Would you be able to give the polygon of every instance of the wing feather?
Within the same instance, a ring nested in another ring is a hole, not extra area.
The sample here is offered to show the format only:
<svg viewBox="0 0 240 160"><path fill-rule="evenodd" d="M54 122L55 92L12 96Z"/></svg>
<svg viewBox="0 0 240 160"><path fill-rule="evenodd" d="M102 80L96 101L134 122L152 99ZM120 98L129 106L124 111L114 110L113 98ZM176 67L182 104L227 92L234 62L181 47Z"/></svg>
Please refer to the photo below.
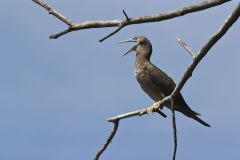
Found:
<svg viewBox="0 0 240 160"><path fill-rule="evenodd" d="M148 73L150 77L155 84L160 87L165 96L167 96L171 94L174 89L175 89L176 85L172 79L171 77L170 77L160 69L155 66L152 64L147 67L149 67L148 70L149 68L149 73Z"/></svg>

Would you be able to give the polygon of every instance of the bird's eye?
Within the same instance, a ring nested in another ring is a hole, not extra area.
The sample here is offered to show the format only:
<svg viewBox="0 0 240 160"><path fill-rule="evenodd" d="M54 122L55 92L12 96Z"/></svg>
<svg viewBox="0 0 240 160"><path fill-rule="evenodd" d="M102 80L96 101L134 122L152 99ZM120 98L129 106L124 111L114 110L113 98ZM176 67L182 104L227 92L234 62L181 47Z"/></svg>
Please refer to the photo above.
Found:
<svg viewBox="0 0 240 160"><path fill-rule="evenodd" d="M133 37L133 40L137 40L137 37Z"/></svg>

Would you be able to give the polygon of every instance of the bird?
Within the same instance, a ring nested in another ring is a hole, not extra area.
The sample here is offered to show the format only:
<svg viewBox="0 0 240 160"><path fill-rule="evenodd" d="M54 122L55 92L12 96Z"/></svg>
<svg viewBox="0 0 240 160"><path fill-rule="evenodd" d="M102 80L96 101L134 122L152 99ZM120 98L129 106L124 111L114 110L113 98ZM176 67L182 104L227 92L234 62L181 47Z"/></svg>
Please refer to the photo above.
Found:
<svg viewBox="0 0 240 160"><path fill-rule="evenodd" d="M135 76L142 89L156 102L160 101L171 94L175 88L177 86L176 85L171 77L170 77L163 71L151 63L150 59L152 54L152 46L150 41L145 36L139 35L127 40L121 41L120 43L134 42L135 44L133 47L124 54L122 55L124 56L131 52L135 52L136 53L135 60ZM191 118L197 121L203 125L209 127L210 127L210 125L198 117L200 114L192 110L185 101L181 93L180 92L174 97L173 102L173 107L174 111L176 111L180 112L186 116ZM170 109L171 109L171 103L167 103L165 106Z"/></svg>

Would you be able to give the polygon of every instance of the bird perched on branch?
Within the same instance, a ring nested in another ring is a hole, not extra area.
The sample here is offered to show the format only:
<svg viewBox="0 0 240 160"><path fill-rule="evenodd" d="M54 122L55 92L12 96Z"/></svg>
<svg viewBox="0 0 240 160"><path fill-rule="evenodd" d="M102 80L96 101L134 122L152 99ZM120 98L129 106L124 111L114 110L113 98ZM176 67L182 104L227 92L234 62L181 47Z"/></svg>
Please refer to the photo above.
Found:
<svg viewBox="0 0 240 160"><path fill-rule="evenodd" d="M152 46L150 42L146 37L142 36L135 36L134 38L127 40L119 42L121 43L132 42L136 43L128 52L123 55L124 56L133 51L136 52L135 67L135 76L141 87L156 103L172 93L176 86L173 80L165 73L160 69L150 62L150 58L152 53ZM173 102L173 109L182 113L188 117L189 117L199 122L205 126L209 127L211 126L197 116L201 115L191 109L187 104L184 99L180 92L174 97ZM166 103L168 104L165 104L167 108L171 109L171 103Z"/></svg>

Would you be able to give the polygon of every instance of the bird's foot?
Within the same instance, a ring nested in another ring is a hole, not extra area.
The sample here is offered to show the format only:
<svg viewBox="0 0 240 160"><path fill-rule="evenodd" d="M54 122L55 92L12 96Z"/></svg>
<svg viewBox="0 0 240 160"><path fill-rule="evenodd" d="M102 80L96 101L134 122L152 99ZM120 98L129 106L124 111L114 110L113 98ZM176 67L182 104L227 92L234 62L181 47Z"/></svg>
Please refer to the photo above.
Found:
<svg viewBox="0 0 240 160"><path fill-rule="evenodd" d="M160 100L157 102L153 103L153 105L148 107L147 109L147 113L151 113L156 111L157 110L161 109L162 111L163 107L162 105L161 107L161 101Z"/></svg>
<svg viewBox="0 0 240 160"><path fill-rule="evenodd" d="M147 107L147 113L149 114L154 112L155 110L156 112L156 109L154 105L154 104L151 106Z"/></svg>
<svg viewBox="0 0 240 160"><path fill-rule="evenodd" d="M159 110L160 109L164 108L163 107L159 107L160 103L160 101L157 101L159 102L155 102L151 107L150 105L147 109L147 113L151 113L156 112L158 113L165 118L167 117L164 113Z"/></svg>

